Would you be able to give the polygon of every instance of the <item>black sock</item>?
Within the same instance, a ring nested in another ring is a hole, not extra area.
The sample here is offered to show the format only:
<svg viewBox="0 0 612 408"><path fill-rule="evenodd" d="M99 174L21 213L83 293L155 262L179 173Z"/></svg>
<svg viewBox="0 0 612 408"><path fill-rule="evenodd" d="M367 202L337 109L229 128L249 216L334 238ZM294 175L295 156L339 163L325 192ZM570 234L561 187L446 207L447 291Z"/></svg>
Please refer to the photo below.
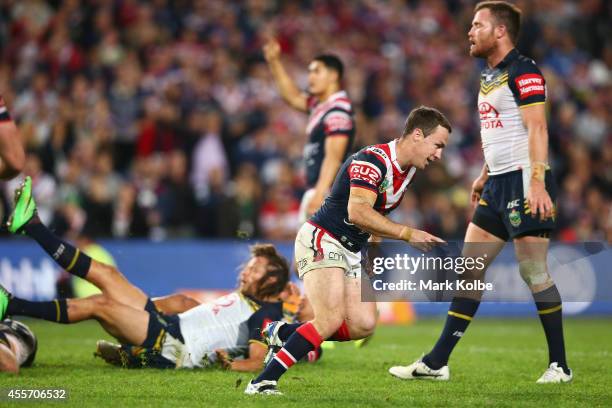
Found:
<svg viewBox="0 0 612 408"><path fill-rule="evenodd" d="M464 333L476 312L479 306L480 302L472 299L455 297L453 299L449 309L445 326L436 344L430 353L423 357L423 362L432 369L438 369L446 365L451 354L455 346Z"/></svg>
<svg viewBox="0 0 612 408"><path fill-rule="evenodd" d="M562 302L556 285L553 286L543 291L533 294L538 312L545 334L549 351L549 364L553 362L557 362L559 367L563 369L566 374L569 374L569 369L566 361L562 322Z"/></svg>
<svg viewBox="0 0 612 408"><path fill-rule="evenodd" d="M278 336L283 342L287 341L290 336L304 323L300 322L299 323L285 324L280 327L278 332Z"/></svg>
<svg viewBox="0 0 612 408"><path fill-rule="evenodd" d="M10 299L6 312L7 315L16 315L32 317L65 324L70 323L68 320L67 307L66 299L56 299L52 301L36 302L30 301L15 297Z"/></svg>
<svg viewBox="0 0 612 408"><path fill-rule="evenodd" d="M25 225L24 230L27 235L36 240L39 245L55 260L57 264L68 272L79 277L85 278L89 270L91 263L91 258L84 254L77 248L63 241L55 235L35 216L34 218Z"/></svg>

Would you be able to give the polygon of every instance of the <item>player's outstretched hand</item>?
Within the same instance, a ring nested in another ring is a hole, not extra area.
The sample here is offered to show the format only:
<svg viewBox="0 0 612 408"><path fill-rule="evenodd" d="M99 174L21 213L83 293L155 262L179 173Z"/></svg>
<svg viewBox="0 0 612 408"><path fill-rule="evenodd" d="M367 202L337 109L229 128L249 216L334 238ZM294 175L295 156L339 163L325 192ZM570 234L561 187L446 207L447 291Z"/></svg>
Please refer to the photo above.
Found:
<svg viewBox="0 0 612 408"><path fill-rule="evenodd" d="M411 233L410 238L407 242L412 246L422 251L426 252L430 250L436 246L436 244L443 244L447 242L440 238L421 230L413 229Z"/></svg>
<svg viewBox="0 0 612 408"><path fill-rule="evenodd" d="M477 205L481 197L484 187L486 180L485 178L479 177L474 181L472 185L471 196L471 202L473 206Z"/></svg>
<svg viewBox="0 0 612 408"><path fill-rule="evenodd" d="M266 42L263 47L263 51L266 61L270 62L279 58L280 57L281 49L280 45L276 39L270 36Z"/></svg>

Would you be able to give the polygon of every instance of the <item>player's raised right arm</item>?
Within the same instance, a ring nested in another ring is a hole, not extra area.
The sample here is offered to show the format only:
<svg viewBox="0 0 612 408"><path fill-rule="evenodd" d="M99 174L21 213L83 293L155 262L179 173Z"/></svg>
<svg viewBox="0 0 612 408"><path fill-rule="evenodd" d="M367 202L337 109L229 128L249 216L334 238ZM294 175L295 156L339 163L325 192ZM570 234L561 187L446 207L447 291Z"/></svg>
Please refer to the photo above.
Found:
<svg viewBox="0 0 612 408"><path fill-rule="evenodd" d="M349 196L348 209L349 221L363 230L380 237L402 240L408 243L418 249L426 251L431 249L437 243L444 243L445 241L429 233L400 224L396 223L374 210L373 206L377 197L376 193L367 189L358 187L351 187Z"/></svg>
<svg viewBox="0 0 612 408"><path fill-rule="evenodd" d="M273 78L279 89L282 98L293 108L302 111L307 112L308 108L307 103L307 95L300 90L288 74L285 69L280 59L281 50L279 44L275 39L271 38L266 43L263 48L264 56L272 73Z"/></svg>

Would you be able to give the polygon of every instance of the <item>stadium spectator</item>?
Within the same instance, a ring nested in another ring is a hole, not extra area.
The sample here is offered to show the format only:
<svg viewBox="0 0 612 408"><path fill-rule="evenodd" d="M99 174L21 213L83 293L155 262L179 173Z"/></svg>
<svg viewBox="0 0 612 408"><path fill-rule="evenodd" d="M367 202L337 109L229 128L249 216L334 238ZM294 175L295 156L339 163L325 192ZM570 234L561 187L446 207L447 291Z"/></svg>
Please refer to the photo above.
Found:
<svg viewBox="0 0 612 408"><path fill-rule="evenodd" d="M194 112L215 110L219 118L217 153L206 156L206 162L226 159L224 180L226 197L244 159L256 162L258 169L267 168L266 161L286 159L300 176L291 188L298 199L306 184L299 157L306 140L304 115L294 112L281 101L260 51L271 26L283 49L283 64L300 89L307 89L305 66L318 52L336 53L345 63L345 87L353 102L357 124L356 147L388 141L397 131L394 118L402 116L417 104L435 105L448 114L456 132L442 171L453 183L431 181L417 191L415 212L427 213L429 196L446 197L454 204L446 211L459 230L465 229L471 214L466 209L470 185L482 162L478 118L472 114L476 101L478 63L467 57L462 37L471 20L471 3L417 0L409 2L358 1L342 2L249 2L199 1L188 7L182 3L129 1L11 2L4 5L0 34L0 88L29 149L41 157L44 171L54 178L62 192L66 162L78 160L86 173L94 162L81 155L112 148L115 166L122 178L122 187L113 193L113 202L118 203L124 185L136 185L138 174L137 142L147 153L156 151L165 162L175 149L184 150L188 160L188 173L207 179L195 167L196 144L188 126ZM523 2L525 25L517 48L538 62L547 80L551 159L559 187L569 178L578 177L585 191L593 186L603 197L603 214L610 214L612 181L609 150L612 144L610 107L612 55L611 7L602 0L576 2L561 0L552 8L548 2ZM578 230L589 240L612 235L612 227L597 216L584 218L563 215L563 204L559 214L568 224L554 232L557 239L565 229ZM172 132L151 133L151 119L172 111ZM577 165L572 163L577 141L588 149ZM254 207L261 207L271 186L264 183ZM224 200L216 200L213 213L225 213ZM130 237L133 230L117 228L112 235ZM204 234L216 237L229 233L222 227ZM578 196L578 208L586 208L586 195ZM193 236L202 232L194 225L184 233ZM137 231L135 236L149 236L148 227Z"/></svg>

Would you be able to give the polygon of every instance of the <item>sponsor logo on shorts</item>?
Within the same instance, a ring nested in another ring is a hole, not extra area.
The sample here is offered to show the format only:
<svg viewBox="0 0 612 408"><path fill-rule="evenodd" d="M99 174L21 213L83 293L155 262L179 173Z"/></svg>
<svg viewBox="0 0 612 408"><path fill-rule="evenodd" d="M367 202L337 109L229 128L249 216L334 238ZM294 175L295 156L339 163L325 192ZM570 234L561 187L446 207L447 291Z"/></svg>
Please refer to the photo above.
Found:
<svg viewBox="0 0 612 408"><path fill-rule="evenodd" d="M510 209L515 208L519 206L519 203L520 199L514 199L516 200L509 201L507 205L507 209Z"/></svg>
<svg viewBox="0 0 612 408"><path fill-rule="evenodd" d="M337 261L341 261L344 259L344 255L340 253L334 252L329 252L328 255L328 259L331 260Z"/></svg>
<svg viewBox="0 0 612 408"><path fill-rule="evenodd" d="M306 267L308 263L308 259L304 258L301 258L297 263L297 265L298 269L302 269Z"/></svg>

